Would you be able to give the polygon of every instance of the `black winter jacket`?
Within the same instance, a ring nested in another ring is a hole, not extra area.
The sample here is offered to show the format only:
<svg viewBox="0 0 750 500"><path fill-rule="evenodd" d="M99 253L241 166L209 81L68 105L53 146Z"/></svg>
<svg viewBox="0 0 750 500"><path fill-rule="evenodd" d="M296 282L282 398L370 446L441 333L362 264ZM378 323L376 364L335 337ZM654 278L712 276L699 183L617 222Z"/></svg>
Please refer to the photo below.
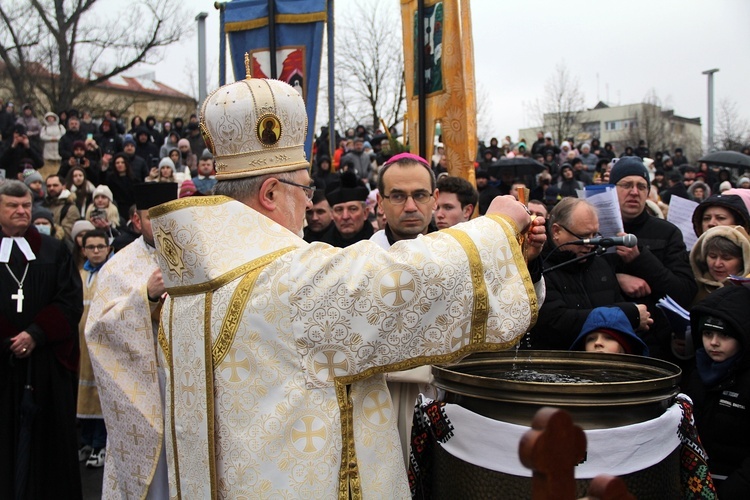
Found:
<svg viewBox="0 0 750 500"><path fill-rule="evenodd" d="M671 325L656 304L658 300L668 295L685 308L689 308L697 291L697 287L689 261L689 256L680 231L673 223L649 215L645 210L632 221L624 222L624 232L637 235L640 256L630 263L625 263L615 254L608 254L607 258L614 262L616 273L624 273L638 277L646 281L651 289L651 294L636 301L646 305L655 323L641 336L649 348L651 356L675 362L671 352Z"/></svg>
<svg viewBox="0 0 750 500"><path fill-rule="evenodd" d="M626 301L622 294L614 272L609 263L602 257L591 257L584 263L573 263L544 274L546 289L546 298L539 312L537 323L522 344L523 348L558 350L568 350L574 342L591 310L597 307L605 306L618 307L624 311L635 331L639 325L639 313L635 303ZM544 265L548 268L574 258L574 254L569 251L560 251L554 252L550 251Z"/></svg>
<svg viewBox="0 0 750 500"><path fill-rule="evenodd" d="M705 314L720 318L730 325L740 336L739 340L743 350L737 361L722 380L707 388L696 368L684 390L693 399L695 421L702 443L708 454L708 464L721 499L750 499L750 351L750 327L750 289L729 285L714 292L701 301L691 310L692 336L696 350L703 347L699 323L700 316ZM725 481L715 476L728 476Z"/></svg>

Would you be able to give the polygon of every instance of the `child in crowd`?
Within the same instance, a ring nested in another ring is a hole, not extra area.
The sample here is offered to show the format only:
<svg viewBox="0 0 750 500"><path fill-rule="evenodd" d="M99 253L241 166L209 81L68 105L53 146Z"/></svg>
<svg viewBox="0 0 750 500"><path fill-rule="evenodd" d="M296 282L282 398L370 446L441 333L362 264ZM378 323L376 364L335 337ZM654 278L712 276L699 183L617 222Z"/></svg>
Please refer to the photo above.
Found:
<svg viewBox="0 0 750 500"><path fill-rule="evenodd" d="M586 320L579 335L571 346L570 350L593 352L632 354L643 356L649 356L648 347L635 333L625 313L619 307L597 307L592 310Z"/></svg>
<svg viewBox="0 0 750 500"><path fill-rule="evenodd" d="M42 203L46 195L45 186L42 176L38 171L31 169L27 169L23 171L24 183L32 190L32 201L34 205Z"/></svg>
<svg viewBox="0 0 750 500"><path fill-rule="evenodd" d="M691 323L696 354L696 366L684 391L693 399L695 420L703 444L708 454L708 464L720 499L750 499L750 358L747 354L750 316L750 287L727 285L711 293L691 310Z"/></svg>
<svg viewBox="0 0 750 500"><path fill-rule="evenodd" d="M82 239L84 252L86 259L84 266L80 272L83 286L84 310L79 325L80 359L79 381L77 405L77 416L80 422L82 444L78 452L79 462L86 462L86 468L100 468L104 466L106 452L105 448L107 436L105 423L98 394L98 390L92 367L87 344L84 334L84 329L87 319L89 306L94 293L97 274L108 259L111 253L108 234L100 230L93 230L85 233Z"/></svg>
<svg viewBox="0 0 750 500"><path fill-rule="evenodd" d="M79 271L83 269L86 259L85 253L83 247L83 238L88 232L96 229L94 225L88 220L79 220L75 222L71 231L71 237L74 242L74 244L72 252L74 260Z"/></svg>

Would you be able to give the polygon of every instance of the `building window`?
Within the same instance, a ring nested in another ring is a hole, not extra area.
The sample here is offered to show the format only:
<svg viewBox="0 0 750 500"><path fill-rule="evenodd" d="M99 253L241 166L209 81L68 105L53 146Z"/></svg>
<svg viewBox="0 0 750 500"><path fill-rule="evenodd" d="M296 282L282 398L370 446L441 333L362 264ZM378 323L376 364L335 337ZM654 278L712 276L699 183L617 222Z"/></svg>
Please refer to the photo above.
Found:
<svg viewBox="0 0 750 500"><path fill-rule="evenodd" d="M633 119L627 119L621 120L609 121L605 122L605 129L608 131L618 131L637 128L637 120Z"/></svg>

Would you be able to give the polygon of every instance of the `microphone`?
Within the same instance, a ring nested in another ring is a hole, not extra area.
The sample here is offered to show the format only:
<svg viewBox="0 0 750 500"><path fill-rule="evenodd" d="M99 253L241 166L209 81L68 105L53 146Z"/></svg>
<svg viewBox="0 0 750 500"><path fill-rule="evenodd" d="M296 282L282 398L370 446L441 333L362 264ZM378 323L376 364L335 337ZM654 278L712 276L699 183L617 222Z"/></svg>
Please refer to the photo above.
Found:
<svg viewBox="0 0 750 500"><path fill-rule="evenodd" d="M632 234L625 234L627 235L616 237L602 237L582 239L570 242L570 244L583 245L592 245L606 248L614 246L624 246L630 248L637 246L637 237Z"/></svg>

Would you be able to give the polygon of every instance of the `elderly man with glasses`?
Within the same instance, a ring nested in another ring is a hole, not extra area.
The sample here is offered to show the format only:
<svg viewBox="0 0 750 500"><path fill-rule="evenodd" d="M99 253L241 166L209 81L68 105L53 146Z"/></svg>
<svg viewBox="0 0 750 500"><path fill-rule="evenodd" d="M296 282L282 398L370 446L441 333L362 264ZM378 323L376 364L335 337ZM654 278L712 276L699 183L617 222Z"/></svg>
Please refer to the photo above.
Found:
<svg viewBox="0 0 750 500"><path fill-rule="evenodd" d="M632 248L618 247L617 253L610 258L616 269L618 281L625 295L647 306L654 320L654 325L643 338L648 346L652 356L674 362L679 360L680 352L675 356L671 347L671 327L665 316L655 305L658 300L668 295L685 308L689 308L698 289L692 273L682 233L674 224L650 215L645 207L650 187L650 175L639 157L623 157L611 168L610 183L615 184L625 232L636 235L638 239L638 245Z"/></svg>
<svg viewBox="0 0 750 500"><path fill-rule="evenodd" d="M617 282L614 271L605 259L592 253L596 247L577 243L581 240L600 236L598 215L595 207L582 199L566 197L557 204L549 215L549 241L542 255L545 269L544 276L546 295L537 323L520 345L525 348L559 350L569 350L593 308L607 306L620 308L625 314L634 330L648 331L651 321L647 307L625 299Z"/></svg>

